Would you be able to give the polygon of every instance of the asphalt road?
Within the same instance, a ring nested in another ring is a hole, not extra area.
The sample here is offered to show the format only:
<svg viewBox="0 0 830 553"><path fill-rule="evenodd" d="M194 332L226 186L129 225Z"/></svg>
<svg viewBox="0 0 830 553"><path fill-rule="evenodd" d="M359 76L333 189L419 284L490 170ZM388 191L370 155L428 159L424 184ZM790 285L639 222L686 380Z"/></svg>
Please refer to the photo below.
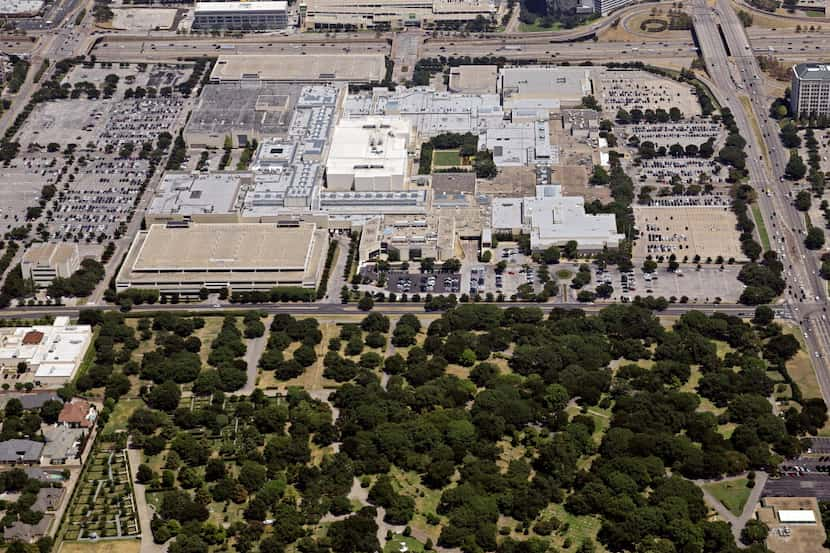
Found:
<svg viewBox="0 0 830 553"><path fill-rule="evenodd" d="M714 10L703 0L694 0L692 7L693 22L708 72L714 84L714 92L722 103L731 109L742 135L747 141L747 167L751 182L758 193L758 202L773 245L785 266L789 288L783 299L784 306L802 326L808 352L812 357L824 400L830 405L830 374L827 363L830 353L830 330L826 316L826 287L820 276L817 253L807 251L803 244L803 236L806 231L804 218L794 207L787 194L789 186L780 182L789 153L779 141L777 124L767 114L772 99L767 97L760 82L761 72L742 25L727 0L719 0Z"/></svg>
<svg viewBox="0 0 830 553"><path fill-rule="evenodd" d="M268 313L288 313L296 315L318 315L322 316L363 314L354 304L292 303L287 304L159 304L134 306L131 313L150 313L162 311L185 312L198 312L209 311L217 313L230 313L251 310L258 310ZM27 318L49 316L63 316L77 317L81 310L90 309L104 311L116 311L118 306L106 305L89 305L87 306L52 306L12 308L0 312L0 318ZM678 316L691 311L698 311L709 314L724 313L736 316L749 317L753 316L753 308L741 305L729 304L673 304L659 314L670 316ZM580 303L546 303L542 304L505 302L492 304L504 309L511 307L537 307L546 313L556 309L581 309L587 312L597 312L610 304ZM423 304L409 303L376 303L373 311L390 315L409 313L424 313Z"/></svg>

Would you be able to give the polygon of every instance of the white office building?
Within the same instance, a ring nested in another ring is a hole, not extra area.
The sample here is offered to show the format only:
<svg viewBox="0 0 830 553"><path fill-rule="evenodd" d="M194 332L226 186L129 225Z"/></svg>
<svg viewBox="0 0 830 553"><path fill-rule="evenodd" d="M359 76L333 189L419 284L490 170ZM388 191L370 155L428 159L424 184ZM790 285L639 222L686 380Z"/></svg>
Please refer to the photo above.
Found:
<svg viewBox="0 0 830 553"><path fill-rule="evenodd" d="M826 116L830 115L830 64L806 63L792 66L791 89L791 111L794 116L808 115Z"/></svg>
<svg viewBox="0 0 830 553"><path fill-rule="evenodd" d="M634 2L634 0L594 0L594 11L600 15L605 16L616 10Z"/></svg>
<svg viewBox="0 0 830 553"><path fill-rule="evenodd" d="M63 242L61 243L44 243L34 244L27 250L22 259L21 266L23 278L33 280L37 287L48 287L56 277L69 278L80 266L80 258L78 245L74 243Z"/></svg>
<svg viewBox="0 0 830 553"><path fill-rule="evenodd" d="M411 134L411 126L408 121L399 117L372 117L341 120L335 128L326 167L326 180L328 191L384 191L403 190L408 176L408 151Z"/></svg>
<svg viewBox="0 0 830 553"><path fill-rule="evenodd" d="M223 29L234 30L271 30L284 29L287 25L287 1L262 1L240 2L196 2L192 27L195 30L219 30Z"/></svg>
<svg viewBox="0 0 830 553"><path fill-rule="evenodd" d="M583 197L561 197L561 187L556 185L537 186L536 197L518 198L494 198L491 215L491 226L493 231L530 234L532 250L542 250L552 246L561 246L572 240L577 242L580 251L597 251L607 247L617 247L624 236L617 231L615 215L611 214L590 215L585 213Z"/></svg>

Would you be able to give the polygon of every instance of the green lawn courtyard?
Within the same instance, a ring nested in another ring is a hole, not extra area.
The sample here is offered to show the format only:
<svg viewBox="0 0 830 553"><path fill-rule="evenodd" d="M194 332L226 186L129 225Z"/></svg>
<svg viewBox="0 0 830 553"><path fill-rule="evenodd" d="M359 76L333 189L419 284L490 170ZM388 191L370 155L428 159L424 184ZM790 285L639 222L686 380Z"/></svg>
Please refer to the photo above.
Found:
<svg viewBox="0 0 830 553"><path fill-rule="evenodd" d="M433 154L433 166L448 167L459 167L463 164L458 150L436 150Z"/></svg>
<svg viewBox="0 0 830 553"><path fill-rule="evenodd" d="M751 488L747 486L749 480L745 478L731 480L702 486L727 508L731 512L737 516L740 516L751 492Z"/></svg>

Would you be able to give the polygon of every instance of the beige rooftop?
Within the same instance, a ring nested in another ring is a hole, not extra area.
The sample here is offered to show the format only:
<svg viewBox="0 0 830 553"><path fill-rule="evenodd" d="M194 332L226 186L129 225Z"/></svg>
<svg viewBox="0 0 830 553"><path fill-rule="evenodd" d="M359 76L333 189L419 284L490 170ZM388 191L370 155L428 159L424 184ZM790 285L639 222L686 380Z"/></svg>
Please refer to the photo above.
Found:
<svg viewBox="0 0 830 553"><path fill-rule="evenodd" d="M314 224L302 224L298 227L279 227L275 224L200 224L185 228L168 228L162 225L152 225L132 268L133 271L178 270L195 271L218 270L304 270L316 227Z"/></svg>
<svg viewBox="0 0 830 553"><path fill-rule="evenodd" d="M213 82L248 80L314 82L346 81L367 82L380 82L385 76L385 57L381 54L362 54L334 55L237 55L221 56L215 65L211 77Z"/></svg>

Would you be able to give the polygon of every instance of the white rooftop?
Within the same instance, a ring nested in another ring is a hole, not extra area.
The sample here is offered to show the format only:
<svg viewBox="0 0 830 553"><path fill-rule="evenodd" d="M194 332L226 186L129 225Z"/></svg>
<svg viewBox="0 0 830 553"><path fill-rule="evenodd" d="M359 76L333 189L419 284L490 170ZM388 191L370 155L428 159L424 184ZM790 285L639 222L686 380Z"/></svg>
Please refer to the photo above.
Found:
<svg viewBox="0 0 830 553"><path fill-rule="evenodd" d="M814 510L777 510L779 520L783 523L816 523L816 518Z"/></svg>
<svg viewBox="0 0 830 553"><path fill-rule="evenodd" d="M41 325L1 329L0 334L0 364L10 366L22 361L35 371L35 379L50 377L71 378L81 361L91 341L92 331L90 325L70 325L67 317L57 317L53 326Z"/></svg>
<svg viewBox="0 0 830 553"><path fill-rule="evenodd" d="M367 117L356 119L344 119L335 127L326 168L329 179L337 175L353 175L355 179L400 176L406 175L407 159L407 149L411 128L409 122L397 117Z"/></svg>
<svg viewBox="0 0 830 553"><path fill-rule="evenodd" d="M492 229L514 229L520 227L530 234L532 249L544 249L553 245L562 245L574 239L578 244L580 249L600 249L605 246L615 247L623 237L617 230L615 217L611 214L590 215L585 213L583 197L562 197L559 185L537 186L537 193L535 197L519 198L500 198L494 200L491 215Z"/></svg>
<svg viewBox="0 0 830 553"><path fill-rule="evenodd" d="M196 13L237 11L242 12L277 11L287 11L287 2L283 1L273 1L268 0L264 1L248 1L244 2L240 1L198 2L195 5Z"/></svg>

